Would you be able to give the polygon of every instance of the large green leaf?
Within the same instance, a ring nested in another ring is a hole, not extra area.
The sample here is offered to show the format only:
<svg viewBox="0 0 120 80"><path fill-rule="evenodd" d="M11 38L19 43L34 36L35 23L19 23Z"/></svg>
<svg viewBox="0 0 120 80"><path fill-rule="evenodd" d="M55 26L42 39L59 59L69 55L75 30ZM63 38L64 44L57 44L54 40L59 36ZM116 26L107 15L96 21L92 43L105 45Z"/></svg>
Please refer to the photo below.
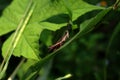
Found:
<svg viewBox="0 0 120 80"><path fill-rule="evenodd" d="M70 11L71 9L72 15L72 19L74 20L78 18L80 16L90 11L100 9L104 9L101 7L95 6L88 4L81 0L73 1L75 0L61 0L57 2L56 1L56 0L53 2L50 0L35 0L34 2L36 3L36 7L32 16L29 23L33 24L42 24L41 27L43 24L44 23L41 23L41 21L45 20L53 16L54 16L58 15L59 16L58 14L67 14L68 12L68 11L65 6L69 7ZM10 6L5 9L1 18L0 19L0 35L6 34L7 33L13 30L15 30L15 29L19 23L21 18L22 18L26 8L27 8L27 6L29 2L29 0L14 0L11 4ZM55 26L54 24L54 27L56 27L60 28L61 27L57 25ZM55 30L57 29L52 28ZM60 18L63 19L65 18ZM49 27L44 27L47 28ZM56 21L55 19L54 21ZM58 19L57 21L59 21ZM39 21L40 23L38 23ZM45 22L44 25L45 24L46 24ZM7 27L4 27L5 26Z"/></svg>
<svg viewBox="0 0 120 80"><path fill-rule="evenodd" d="M66 46L71 42L78 37L84 36L82 35L88 32L95 27L95 25L99 23L103 18L111 9L112 8L107 8L109 9L106 9L97 14L96 16L91 19L86 21L82 23L80 27L81 27L80 31L67 42L61 47L52 53L45 57L46 58L41 59L41 61L37 62L37 63L30 67L23 77L23 79L27 79L32 80L36 75L44 64L49 60L53 58L54 56L58 54L57 52Z"/></svg>
<svg viewBox="0 0 120 80"><path fill-rule="evenodd" d="M19 42L14 51L14 55L17 56L21 56L21 55L27 58L35 59L39 59L37 58L40 51L39 50L39 41L38 43L40 35L40 34L44 28L45 29L47 27L51 30L55 30L61 28L59 27L60 25L51 24L46 22L45 24L45 22L41 23L41 26L39 23L40 20L36 22L29 22L29 25L28 23L27 27L22 35L20 40L19 41ZM10 31L14 30L17 26L19 24L20 20L24 14L25 11L29 2L29 0L23 1L23 4L22 1L15 0L4 12L3 15L0 20L1 24L0 28L1 32L0 34L2 35ZM3 55L4 56L5 56L6 48L7 50L12 39L13 35L11 35L11 37L4 43L2 51ZM40 5L42 6L44 5L42 4L47 4L48 0L45 1L46 0L43 1L43 3ZM43 15L44 14L43 10L42 12L43 8L41 11ZM40 13L36 13L37 16ZM35 20L31 18L31 20L32 20L36 21ZM16 5L20 5L16 7L15 7ZM43 17L44 20L44 16L40 16ZM11 11L15 10L14 11L14 12ZM36 7L37 10L36 11L38 10L39 11ZM44 3L44 2L44 1L46 2ZM45 8L44 9L45 11ZM9 27L6 27L7 26Z"/></svg>
<svg viewBox="0 0 120 80"><path fill-rule="evenodd" d="M39 40L39 35L42 31L42 29L41 29L36 26L32 27L34 26L30 26L25 29L27 29L22 35L16 48L15 49L13 54L15 55L13 56L19 56L20 58L21 55L27 58L35 59L39 59L38 58L40 51L38 51L39 49L39 42L38 38ZM5 53L7 48L8 48L10 42L11 42L13 35L11 35L4 44L2 49L3 51L3 53ZM33 30L30 29L31 27L32 29Z"/></svg>
<svg viewBox="0 0 120 80"><path fill-rule="evenodd" d="M12 53L16 56L21 56L21 55L27 58L37 59L35 58L40 56L38 56L40 52L39 49L39 45L38 41L41 33L44 29L46 29L50 30L55 31L59 29L64 26L67 21L69 21L70 17L74 20L78 18L80 16L88 12L93 10L102 9L101 7L97 7L97 6L90 5L86 3L81 0L75 0L77 1L71 0L66 0L68 1L60 0L59 1L53 0L55 1L49 0L33 0L33 1L36 5L36 6L32 15L23 34L22 34L20 39L19 42L14 50L14 53ZM2 16L0 19L0 35L3 35L11 31L15 30L18 25L23 17L24 17L24 13L30 2L30 0L14 0L11 4L11 5L7 7L4 11ZM9 39L5 42L3 46L2 51L3 56L5 56L6 48L7 50L10 43L14 33L13 33ZM72 14L71 15L71 16L68 15ZM61 15L63 16L60 16Z"/></svg>
<svg viewBox="0 0 120 80"><path fill-rule="evenodd" d="M76 0L78 1L72 0L65 0L63 1L64 3L67 7L67 9L68 7L71 12L72 16L72 20L74 21L75 20L80 16L90 11L96 10L99 9L104 9L104 8L96 6L91 5L87 3L82 0ZM68 2L69 2L69 3L68 4Z"/></svg>

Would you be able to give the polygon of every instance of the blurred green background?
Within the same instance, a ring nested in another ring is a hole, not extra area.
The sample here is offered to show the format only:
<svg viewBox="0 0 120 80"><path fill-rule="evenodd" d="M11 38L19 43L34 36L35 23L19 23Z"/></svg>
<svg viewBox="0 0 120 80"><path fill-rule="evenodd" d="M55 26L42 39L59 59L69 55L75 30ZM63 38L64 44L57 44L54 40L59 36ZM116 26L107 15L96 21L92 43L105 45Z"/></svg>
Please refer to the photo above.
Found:
<svg viewBox="0 0 120 80"><path fill-rule="evenodd" d="M112 11L108 14L106 16L97 26L96 24L96 28L92 31L83 36L82 37L75 40L70 44L59 52L59 53L63 53L57 55L48 66L50 68L48 78L47 76L47 80L53 80L59 77L63 76L67 74L72 74L72 77L64 80L120 80L120 62L119 64L120 58L120 46L119 48L120 42L120 36L119 38L120 30L120 10L114 10L116 11ZM114 4L115 2L115 0L83 0L91 4L99 6L108 7ZM10 64L6 74L6 77L8 77L12 72L15 68L19 62L21 58L18 58L13 56L10 61ZM78 24L78 25L87 19L88 19L94 16L98 11L92 11L94 12L90 12L82 16L77 20L74 22ZM3 10L13 1L11 0L0 0L0 15L1 15ZM3 36L0 36L0 46L1 48L3 43L7 38L12 33L10 33ZM41 52L46 53L46 49L44 49L44 45L43 43L42 49L43 51ZM2 62L2 57L0 53L0 62ZM77 32L77 30L74 30L73 34ZM45 56L45 54L41 54L41 56ZM43 70L43 74L44 72L46 70ZM41 73L42 75L42 70ZM114 37L113 35L114 33Z"/></svg>

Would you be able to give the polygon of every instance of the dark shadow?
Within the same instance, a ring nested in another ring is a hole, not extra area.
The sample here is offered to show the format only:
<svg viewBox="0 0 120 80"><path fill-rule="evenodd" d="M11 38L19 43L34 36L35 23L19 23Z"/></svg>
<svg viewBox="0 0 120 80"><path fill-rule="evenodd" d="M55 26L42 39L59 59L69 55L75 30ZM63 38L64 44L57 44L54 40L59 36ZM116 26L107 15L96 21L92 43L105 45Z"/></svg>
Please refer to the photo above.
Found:
<svg viewBox="0 0 120 80"><path fill-rule="evenodd" d="M65 23L69 21L70 19L68 15L69 14L57 14L59 15L55 15L47 19L43 20L43 22L48 22L58 24Z"/></svg>
<svg viewBox="0 0 120 80"><path fill-rule="evenodd" d="M3 44L14 31L12 31L4 35L0 36L0 53L1 53L2 53L2 49L1 51ZM1 63L3 59L2 54L1 54L0 55L0 61Z"/></svg>
<svg viewBox="0 0 120 80"><path fill-rule="evenodd" d="M2 11L13 1L11 0L0 0L0 17L2 15Z"/></svg>

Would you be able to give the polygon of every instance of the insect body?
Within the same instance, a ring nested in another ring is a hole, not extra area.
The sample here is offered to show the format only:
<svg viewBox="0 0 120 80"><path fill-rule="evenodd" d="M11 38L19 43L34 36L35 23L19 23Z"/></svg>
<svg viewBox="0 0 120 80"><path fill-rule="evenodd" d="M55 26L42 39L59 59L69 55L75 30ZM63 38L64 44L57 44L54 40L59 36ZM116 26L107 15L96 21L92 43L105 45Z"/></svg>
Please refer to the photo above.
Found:
<svg viewBox="0 0 120 80"><path fill-rule="evenodd" d="M56 50L61 47L64 43L69 37L69 33L67 29L64 34L60 40L58 40L58 42L53 45L49 47L49 52L52 52Z"/></svg>

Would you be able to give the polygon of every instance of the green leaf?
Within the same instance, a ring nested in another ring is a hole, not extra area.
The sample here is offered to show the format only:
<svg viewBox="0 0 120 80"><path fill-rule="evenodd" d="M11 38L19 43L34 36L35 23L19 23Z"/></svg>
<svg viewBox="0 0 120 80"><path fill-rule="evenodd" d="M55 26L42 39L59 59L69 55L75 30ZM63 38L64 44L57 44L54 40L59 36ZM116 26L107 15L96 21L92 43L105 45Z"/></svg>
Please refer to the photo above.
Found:
<svg viewBox="0 0 120 80"><path fill-rule="evenodd" d="M31 18L29 22L31 24L41 24L41 26L46 23L42 22L45 20L53 16L55 16L59 14L68 14L68 11L65 6L68 6L72 13L72 19L74 20L78 18L80 16L90 11L101 9L103 9L102 7L94 6L84 2L85 1L80 0L74 1L75 0L70 0L68 1L69 0L64 1L64 0L63 1L61 0L57 2L53 2L50 0L42 0L42 3L41 0L35 0L34 2L36 3L36 7ZM11 5L5 9L1 18L0 19L0 35L6 34L7 33L13 30L15 30L16 27L20 21L20 20L23 16L25 10L29 2L29 0L17 0L13 1ZM57 25L56 24L57 29L58 29L61 27ZM60 18L64 20L66 18L62 18L62 17ZM56 28L54 29L55 31L56 29ZM47 28L49 27L44 27ZM54 21L56 21L55 19ZM67 2L67 5L66 3Z"/></svg>
<svg viewBox="0 0 120 80"><path fill-rule="evenodd" d="M35 56L39 57L38 55L40 52L38 48L39 48L39 43L38 43L40 35L40 34L42 31L42 30L46 29L50 30L55 31L59 29L65 25L66 25L65 23L69 21L69 17L68 16L62 17L64 16L60 16L60 14L65 15L63 14L67 15L72 14L72 20L74 20L78 18L80 16L90 11L99 9L103 9L103 8L91 5L90 5L86 3L81 0L76 0L78 1L71 0L67 2L69 4L66 4L66 1L62 0L64 1L61 0L57 2L53 2L50 0L35 0L33 1L36 5L36 6L27 26L27 27L22 35L20 40L14 51L14 55L17 56L23 56L27 58L37 59L36 58ZM15 30L17 26L20 22L20 21L23 16L29 2L29 0L14 0L11 4L11 5L7 7L3 13L2 17L0 19L0 35L3 35L11 31ZM9 44L11 40L11 38L9 38L5 43L3 47L2 52L3 56L5 56L5 52L8 47ZM53 17L55 18L50 18ZM50 21L47 20L49 19ZM66 17L66 21L65 19ZM26 47L26 51L25 49ZM53 22L50 22L51 21Z"/></svg>
<svg viewBox="0 0 120 80"><path fill-rule="evenodd" d="M106 9L102 11L94 17L88 20L87 20L80 25L80 35L85 34L93 29L94 29L95 25L102 20L102 19L111 9L112 8L107 8L109 9Z"/></svg>
<svg viewBox="0 0 120 80"><path fill-rule="evenodd" d="M107 8L109 9L106 9L97 14L96 16L89 20L82 23L81 26L82 29L74 36L67 42L61 47L52 53L45 57L46 58L40 59L42 60L38 62L29 68L23 77L23 79L28 79L28 78L32 80L35 76L40 70L44 64L54 57L54 56L58 54L57 52L68 45L70 43L77 38L83 36L83 34L87 33L88 32L95 27L96 24L100 22L103 18L111 9L112 8Z"/></svg>
<svg viewBox="0 0 120 80"><path fill-rule="evenodd" d="M21 40L20 38L19 42L14 50L14 55L17 56L21 56L21 55L27 58L36 59L38 59L39 55L38 54L40 53L39 48L39 44L38 40L39 42L40 33L41 33L43 29L47 29L52 30L54 31L58 29L63 26L56 24L52 24L48 22L43 22L42 19L43 20L48 17L53 15L57 13L47 14L45 16L46 11L48 11L47 7L48 8L49 8L51 13L51 11L53 7L50 6L53 6L49 4L53 4L48 0L44 0L42 4L40 1L41 5L39 6L40 5L36 3L36 1L35 2L37 5L39 7L36 7L32 16L28 24L26 29L25 30L23 35L22 33ZM16 1L13 1L11 5L7 8L6 9L3 13L2 17L0 19L0 24L1 22L0 29L0 35L6 34L7 33L13 30L15 30L15 29L19 23L21 18L22 18L29 2L29 0L22 0L24 1L18 0L14 0ZM10 38L5 42L3 46L2 51L3 56L7 55L5 54L6 52L6 48L7 50L12 39L12 35L11 38ZM35 11L39 11L41 8L40 13L35 13L37 12ZM37 17L36 19L36 15L38 15ZM45 6L46 3L46 7ZM42 14L40 15L38 14ZM43 13L44 15L42 15ZM36 20L37 18L37 22ZM42 22L40 22L41 20Z"/></svg>
<svg viewBox="0 0 120 80"><path fill-rule="evenodd" d="M47 28L51 30L55 30L60 28L61 25L53 24L52 24L48 22L42 22L40 25L39 22L40 20L36 22L35 21L33 18L31 18L29 24L28 23L27 27L22 35L20 40L19 41L19 42L16 47L13 54L16 56L21 56L21 55L27 58L36 59L38 59L40 51L39 50L39 41L40 35L42 31L42 30ZM21 18L22 18L29 2L29 0L23 1L23 2L19 0L14 0L16 1L13 1L11 5L7 8L6 9L3 14L3 15L0 20L1 25L0 26L0 32L1 30L0 35L1 35L5 34L15 29L19 23ZM11 37L12 38L10 38L5 42L3 46L2 51L3 56L7 55L4 53L6 53L6 49L8 49L8 48L13 36L13 33ZM44 6L42 5L49 2L49 0L46 0L46 2L41 4L42 8ZM41 11L43 15L45 13L42 10L45 10L46 8L42 9ZM46 16L47 18L47 14L44 18L44 15L39 17L43 17L43 20ZM39 11L36 7L35 10L35 11ZM34 22L31 22L31 20L34 20ZM50 8L52 7L46 6ZM35 14L38 15L38 13ZM14 13L13 11L14 9ZM34 18L36 18L35 16ZM18 5L20 6L17 6ZM18 7L15 7L16 6Z"/></svg>
<svg viewBox="0 0 120 80"><path fill-rule="evenodd" d="M19 42L16 47L14 51L13 55L16 56L20 57L21 55L27 58L34 59L38 59L39 53L40 53L39 48L39 40L38 40L40 36L39 34L42 32L42 29L36 27L38 26L32 27L34 26L30 26L26 28L26 30L22 35L19 41ZM8 50L9 44L11 42L13 35L11 35L4 44L2 48L3 53L7 52L6 51L7 48ZM31 27L32 29L33 30L30 29ZM3 54L4 56L6 55L4 54Z"/></svg>
<svg viewBox="0 0 120 80"><path fill-rule="evenodd" d="M4 10L1 18L0 19L0 25L1 23L0 28L0 35L2 35L14 30L15 30L20 21L21 17L22 18L26 8L29 2L27 1L29 0L24 0L20 1L18 0L14 0L9 7L8 7Z"/></svg>
<svg viewBox="0 0 120 80"><path fill-rule="evenodd" d="M27 58L36 59L38 59L39 55L38 56L39 52L39 47L37 46L39 46L38 42L39 36L42 30L42 28L39 28L39 30L36 24L34 28L33 26L34 24L30 25L31 26L27 25L30 26L26 28L23 34L21 34L20 39L20 41L18 38L19 43L18 41L17 45L16 47L15 45L15 49L10 49L13 50L14 50L14 54L17 56L21 56L21 55ZM6 53L6 49L13 48L8 46L10 45L10 44L13 38L13 33L11 37L12 38L10 38L7 40L2 48L2 53L5 58L6 54L8 55L8 53ZM29 16L29 13L26 15L25 14L24 12L23 17L24 18L26 16ZM13 46L12 44L13 47L14 45L12 42ZM25 20L24 23L26 23ZM29 6L31 7L30 4ZM22 24L18 25L19 26ZM19 29L18 31L20 31ZM8 9L9 11L9 8ZM21 24L21 21L20 22Z"/></svg>
<svg viewBox="0 0 120 80"><path fill-rule="evenodd" d="M15 48L16 48L16 44L17 45L20 38L29 20L32 14L35 7L35 4L33 4L32 0L31 0L28 5L26 9L22 19L20 21L20 23L19 23L14 35L10 43L9 42L9 47L7 48L4 60L2 62L0 69L0 78L1 80L4 75L7 69L9 62L10 59L12 55Z"/></svg>
<svg viewBox="0 0 120 80"><path fill-rule="evenodd" d="M76 20L79 16L81 16L86 13L91 11L101 9L105 9L102 7L91 5L87 3L82 0L75 0L77 1L71 0L65 0L63 1L67 3L66 4L69 8L70 12L71 10L72 16L72 21ZM68 2L69 2L69 3L68 4Z"/></svg>

